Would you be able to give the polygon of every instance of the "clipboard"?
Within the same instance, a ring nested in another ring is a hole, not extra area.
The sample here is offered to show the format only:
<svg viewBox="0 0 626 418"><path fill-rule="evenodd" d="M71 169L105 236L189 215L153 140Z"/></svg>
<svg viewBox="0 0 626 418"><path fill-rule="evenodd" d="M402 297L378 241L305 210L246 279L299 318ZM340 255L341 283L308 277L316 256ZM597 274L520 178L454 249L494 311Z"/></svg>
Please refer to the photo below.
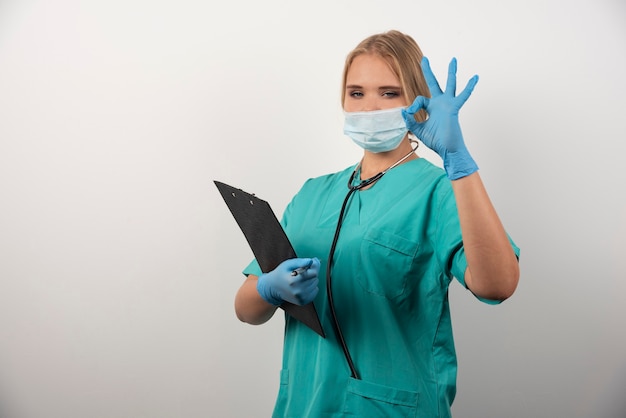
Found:
<svg viewBox="0 0 626 418"><path fill-rule="evenodd" d="M268 202L242 190L218 181L213 180L233 216L243 233L263 273L271 272L282 262L288 259L297 257L294 249L276 216ZM283 302L279 307L294 318L300 321L325 339L325 335L315 307L312 302L306 305L299 306L288 302Z"/></svg>

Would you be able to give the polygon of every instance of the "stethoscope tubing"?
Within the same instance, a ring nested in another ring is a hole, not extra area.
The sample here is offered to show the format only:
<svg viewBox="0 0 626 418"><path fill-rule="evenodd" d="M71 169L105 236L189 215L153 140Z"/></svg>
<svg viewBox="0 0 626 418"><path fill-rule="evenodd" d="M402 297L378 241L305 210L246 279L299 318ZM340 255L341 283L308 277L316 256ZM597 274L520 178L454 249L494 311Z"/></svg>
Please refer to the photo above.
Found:
<svg viewBox="0 0 626 418"><path fill-rule="evenodd" d="M359 190L351 186L344 200L340 212L338 221L328 258L326 273L326 282L328 302L334 330L336 336L339 342L351 372L351 376L356 379L360 379L346 343L336 314L333 297L332 288L332 279L331 270L334 254L347 204L354 191Z"/></svg>
<svg viewBox="0 0 626 418"><path fill-rule="evenodd" d="M332 275L331 273L335 250L339 237L343 221L348 203L353 193L370 185L382 178L384 174L404 161L414 152L417 147L416 145L409 154L407 154L389 168L367 179L363 180L356 185L353 185L354 179L360 168L360 162L352 173L348 182L348 192L343 201L332 243L330 248L326 270L326 281L327 295L332 322L333 327L336 337L339 342L351 372L351 376L355 379L360 380L360 378L353 361L336 314L332 289ZM419 144L415 141L411 140L412 143Z"/></svg>

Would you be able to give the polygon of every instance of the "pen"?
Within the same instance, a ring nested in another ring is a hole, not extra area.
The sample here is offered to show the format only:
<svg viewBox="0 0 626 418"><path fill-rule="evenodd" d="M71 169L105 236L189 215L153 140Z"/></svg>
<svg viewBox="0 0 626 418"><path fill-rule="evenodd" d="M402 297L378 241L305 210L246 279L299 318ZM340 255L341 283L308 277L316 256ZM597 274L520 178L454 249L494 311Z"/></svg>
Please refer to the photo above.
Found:
<svg viewBox="0 0 626 418"><path fill-rule="evenodd" d="M292 276L296 276L303 273L311 267L313 260L311 259L308 265L293 270L291 273Z"/></svg>

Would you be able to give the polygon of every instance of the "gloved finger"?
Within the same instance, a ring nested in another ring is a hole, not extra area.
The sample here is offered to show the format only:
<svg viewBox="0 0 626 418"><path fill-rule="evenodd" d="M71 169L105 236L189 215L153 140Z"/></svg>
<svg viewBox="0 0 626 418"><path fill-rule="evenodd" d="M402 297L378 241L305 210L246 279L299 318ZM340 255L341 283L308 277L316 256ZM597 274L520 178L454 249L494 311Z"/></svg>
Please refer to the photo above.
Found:
<svg viewBox="0 0 626 418"><path fill-rule="evenodd" d="M298 298L301 304L306 304L313 301L317 295L319 291L318 286L319 282L316 278L309 283L308 282L306 287L299 293Z"/></svg>
<svg viewBox="0 0 626 418"><path fill-rule="evenodd" d="M402 115L408 130L417 136L420 137L424 122L417 122L414 116L419 110L426 109L430 101L430 99L422 96L418 96L410 107L402 110Z"/></svg>
<svg viewBox="0 0 626 418"><path fill-rule="evenodd" d="M299 269L295 270L295 274L291 274L294 276L298 276L297 277L301 283L302 282L310 281L317 278L319 274L319 261L317 265L318 266L313 265L307 269Z"/></svg>
<svg viewBox="0 0 626 418"><path fill-rule="evenodd" d="M405 120L408 118L412 118L415 113L422 109L426 109L429 103L429 99L423 96L417 96L411 105L405 109L402 110L402 114L405 118Z"/></svg>
<svg viewBox="0 0 626 418"><path fill-rule="evenodd" d="M315 275L317 275L319 271L321 265L321 261L316 257L312 257L312 262L309 268L309 270L313 270L315 273Z"/></svg>
<svg viewBox="0 0 626 418"><path fill-rule="evenodd" d="M474 75L468 82L468 83L462 92L458 95L456 100L459 108L461 107L470 96L473 91L474 88L477 83L479 78L478 75Z"/></svg>
<svg viewBox="0 0 626 418"><path fill-rule="evenodd" d="M316 286L319 281L318 277L316 276L307 277L305 274L298 274L300 275L289 277L289 286L293 292L301 293L310 288Z"/></svg>
<svg viewBox="0 0 626 418"><path fill-rule="evenodd" d="M298 305L303 305L308 303L314 300L317 295L319 291L318 284L319 283L317 279L314 279L309 282L303 283L298 283L297 286L293 287L291 292L285 296L285 300Z"/></svg>
<svg viewBox="0 0 626 418"><path fill-rule="evenodd" d="M315 292L315 294L317 293L318 289L319 280L316 276L311 279L306 281L302 286L302 293L311 293Z"/></svg>
<svg viewBox="0 0 626 418"><path fill-rule="evenodd" d="M443 94L439 84L434 75L430 66L429 61L426 57L422 57L421 66L425 79L430 91L432 97Z"/></svg>
<svg viewBox="0 0 626 418"><path fill-rule="evenodd" d="M308 281L317 280L319 274L319 270L317 269L308 269L298 274L301 276L301 277L303 281Z"/></svg>
<svg viewBox="0 0 626 418"><path fill-rule="evenodd" d="M448 75L446 87L445 94L449 96L454 97L456 93L456 80L457 66L457 62L456 58L452 58L449 64L448 69Z"/></svg>
<svg viewBox="0 0 626 418"><path fill-rule="evenodd" d="M302 276L302 279L308 279L308 278L317 276L317 272L319 271L312 268L314 261L314 259L310 258L306 264L306 265L295 269L293 273L291 274Z"/></svg>
<svg viewBox="0 0 626 418"><path fill-rule="evenodd" d="M281 263L280 267L284 268L285 270L289 270L293 271L299 269L308 269L312 262L312 259L308 258L293 258L285 261Z"/></svg>
<svg viewBox="0 0 626 418"><path fill-rule="evenodd" d="M307 303L310 302L312 302L316 297L319 292L319 289L318 285L320 283L316 280L312 285L309 292L306 294L308 295L307 300L308 298Z"/></svg>

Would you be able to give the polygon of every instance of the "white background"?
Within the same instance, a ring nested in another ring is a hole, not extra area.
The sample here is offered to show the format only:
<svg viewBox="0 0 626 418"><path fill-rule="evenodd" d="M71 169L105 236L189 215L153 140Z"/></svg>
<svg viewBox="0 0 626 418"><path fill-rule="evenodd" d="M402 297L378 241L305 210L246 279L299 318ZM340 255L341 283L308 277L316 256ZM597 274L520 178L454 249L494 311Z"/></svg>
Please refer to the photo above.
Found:
<svg viewBox="0 0 626 418"><path fill-rule="evenodd" d="M341 169L357 161L361 152L343 134L339 100L341 72L345 55L365 36L392 28L415 37L440 77L452 55L459 59L459 87L476 72L482 78L460 114L464 135L507 230L521 248L521 282L514 297L498 307L483 305L454 282L450 295L459 362L458 395L453 408L456 417L568 417L623 418L626 413L625 259L626 255L625 119L626 7L622 0L430 1L191 1L117 0L90 2L74 0L1 0L0 5L0 416L4 418L136 418L269 417L278 387L283 319L279 316L260 328L237 322L232 301L252 254L212 181L231 183L270 201L278 216L306 178ZM422 151L422 155L439 164L435 155Z"/></svg>

